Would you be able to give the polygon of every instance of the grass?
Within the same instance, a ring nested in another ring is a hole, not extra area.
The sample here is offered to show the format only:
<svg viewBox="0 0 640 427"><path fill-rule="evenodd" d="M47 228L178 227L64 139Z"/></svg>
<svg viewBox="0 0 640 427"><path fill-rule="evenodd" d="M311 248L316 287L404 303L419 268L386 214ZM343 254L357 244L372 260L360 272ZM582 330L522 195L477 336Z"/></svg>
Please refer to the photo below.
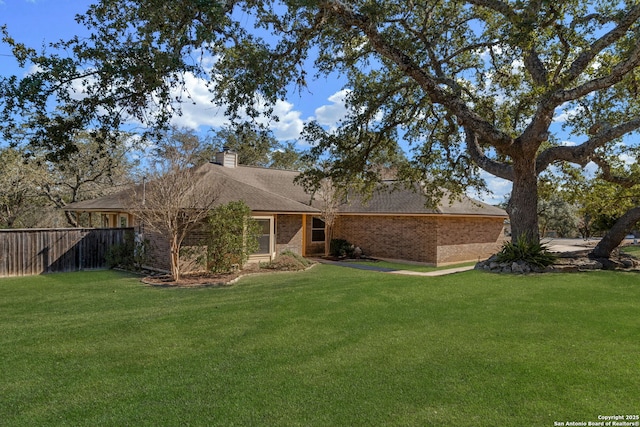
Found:
<svg viewBox="0 0 640 427"><path fill-rule="evenodd" d="M85 272L0 280L0 422L3 426L50 425L98 426L193 425L364 426L379 425L418 426L551 426L556 421L597 421L598 415L639 413L640 287L637 273L601 272L520 276L496 275L475 271L434 278L389 275L320 264L307 272L271 274L246 278L233 287L192 289L154 288L141 285L137 278L114 272Z"/></svg>
<svg viewBox="0 0 640 427"><path fill-rule="evenodd" d="M403 270L419 272L429 272L460 267L468 266L472 266L476 264L476 262L470 262L436 267L417 264L409 264L397 262L384 261L380 260L372 261L360 260L358 261L344 261L353 264L386 268L396 270Z"/></svg>
<svg viewBox="0 0 640 427"><path fill-rule="evenodd" d="M640 245L636 244L637 245L628 245L621 248L622 251L629 254L636 256L640 256Z"/></svg>

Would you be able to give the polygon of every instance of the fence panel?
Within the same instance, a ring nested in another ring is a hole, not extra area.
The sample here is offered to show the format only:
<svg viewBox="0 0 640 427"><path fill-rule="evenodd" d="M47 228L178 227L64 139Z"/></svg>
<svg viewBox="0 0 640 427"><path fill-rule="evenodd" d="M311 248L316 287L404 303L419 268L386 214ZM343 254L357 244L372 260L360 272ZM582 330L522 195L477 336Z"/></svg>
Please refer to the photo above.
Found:
<svg viewBox="0 0 640 427"><path fill-rule="evenodd" d="M56 272L67 272L88 269L98 269L107 268L106 255L108 251L112 246L124 243L126 234L133 233L133 228L89 229L70 229L32 229L0 230L0 277L33 275Z"/></svg>

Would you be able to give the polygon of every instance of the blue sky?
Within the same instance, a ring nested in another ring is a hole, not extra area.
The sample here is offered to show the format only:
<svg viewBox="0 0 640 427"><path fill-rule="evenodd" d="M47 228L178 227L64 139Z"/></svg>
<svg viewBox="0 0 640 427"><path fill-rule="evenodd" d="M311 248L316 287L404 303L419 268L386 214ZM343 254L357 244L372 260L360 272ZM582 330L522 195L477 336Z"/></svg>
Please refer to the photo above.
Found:
<svg viewBox="0 0 640 427"><path fill-rule="evenodd" d="M13 38L37 49L43 44L84 33L88 30L74 22L74 16L85 11L92 2L87 0L0 0L0 24L5 24ZM299 134L305 121L315 119L327 126L335 125L345 112L341 82L330 79L325 79L315 82L310 82L309 88L301 94L292 93L286 102L279 103L276 109L281 122L271 124L277 139L286 140L295 139ZM227 121L219 108L215 108L210 102L211 97L203 81L193 78L187 80L189 92L197 105L183 105L183 116L175 119L175 125L204 129L224 125ZM7 47L3 46L0 49L0 68L4 75L22 75L29 71L18 68Z"/></svg>
<svg viewBox="0 0 640 427"><path fill-rule="evenodd" d="M75 14L83 13L92 2L88 0L0 0L0 25L5 25L14 39L36 49L47 43L86 33L86 29L74 22ZM276 112L280 119L279 122L270 124L275 136L281 140L293 140L298 137L306 120L315 120L328 128L334 127L347 111L344 105L344 92L342 82L329 78L318 81L308 81L310 87L301 94L296 91L289 96L287 100L276 104ZM203 131L212 127L217 128L228 123L221 108L213 106L210 102L211 96L203 81L192 78L187 80L189 93L196 104L187 103L183 105L183 115L174 119L174 124ZM510 191L510 183L487 174L486 179L494 194L472 195L490 203L503 202L505 194ZM19 68L6 45L0 45L0 69L3 75L23 75L30 70Z"/></svg>

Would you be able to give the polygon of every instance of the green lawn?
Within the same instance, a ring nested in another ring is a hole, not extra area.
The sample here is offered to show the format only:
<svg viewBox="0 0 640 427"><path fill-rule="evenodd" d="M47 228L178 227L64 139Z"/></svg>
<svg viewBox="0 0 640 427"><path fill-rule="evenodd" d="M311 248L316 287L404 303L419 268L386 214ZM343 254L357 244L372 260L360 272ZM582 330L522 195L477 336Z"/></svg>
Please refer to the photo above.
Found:
<svg viewBox="0 0 640 427"><path fill-rule="evenodd" d="M368 266L371 266L396 270L403 270L419 272L429 272L467 266L471 266L476 265L477 261L437 267L415 264L409 264L397 262L384 261L380 260L372 261L360 260L358 261L344 261L345 263Z"/></svg>
<svg viewBox="0 0 640 427"><path fill-rule="evenodd" d="M635 414L640 413L640 275L632 273L602 272L522 276L498 275L474 271L440 277L397 276L319 264L307 272L249 276L232 287L191 289L144 287L137 278L114 272L87 272L0 280L0 426L72 425L77 426L237 425L242 426L551 426L557 421L598 421L598 415Z"/></svg>

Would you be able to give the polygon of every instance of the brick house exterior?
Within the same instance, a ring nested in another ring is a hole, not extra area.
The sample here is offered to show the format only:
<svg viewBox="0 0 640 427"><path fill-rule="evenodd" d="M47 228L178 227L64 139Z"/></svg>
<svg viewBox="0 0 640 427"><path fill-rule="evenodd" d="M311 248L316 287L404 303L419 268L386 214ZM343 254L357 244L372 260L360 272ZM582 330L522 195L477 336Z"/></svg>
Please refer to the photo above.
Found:
<svg viewBox="0 0 640 427"><path fill-rule="evenodd" d="M334 225L333 238L344 239L361 248L366 255L378 258L412 261L434 265L441 265L483 259L496 252L504 239L503 225L507 215L503 210L464 197L458 200L445 200L437 207L427 207L419 187L409 188L398 188L391 183L382 183L367 202L357 195L350 195L348 203L343 203L339 208L339 214ZM263 251L250 257L254 261L268 260L287 249L304 256L318 256L324 253L324 224L321 218L321 205L293 181L299 172L241 166L237 165L235 154L226 152L218 155L216 161L198 167L199 186L219 186L218 204L242 199L251 209L253 217L262 224L266 231ZM163 236L147 232L127 211L125 192L118 194L68 205L65 209L78 212L89 212L100 216L100 225L121 226L137 225L151 243L153 267L167 270L169 265L168 244ZM198 246L199 236L195 234L187 239L185 246Z"/></svg>
<svg viewBox="0 0 640 427"><path fill-rule="evenodd" d="M465 217L426 215L343 215L338 218L334 227L334 236L357 244L365 254L378 258L405 260L436 265L443 265L484 259L497 252L504 241L503 221L494 218L469 216Z"/></svg>

